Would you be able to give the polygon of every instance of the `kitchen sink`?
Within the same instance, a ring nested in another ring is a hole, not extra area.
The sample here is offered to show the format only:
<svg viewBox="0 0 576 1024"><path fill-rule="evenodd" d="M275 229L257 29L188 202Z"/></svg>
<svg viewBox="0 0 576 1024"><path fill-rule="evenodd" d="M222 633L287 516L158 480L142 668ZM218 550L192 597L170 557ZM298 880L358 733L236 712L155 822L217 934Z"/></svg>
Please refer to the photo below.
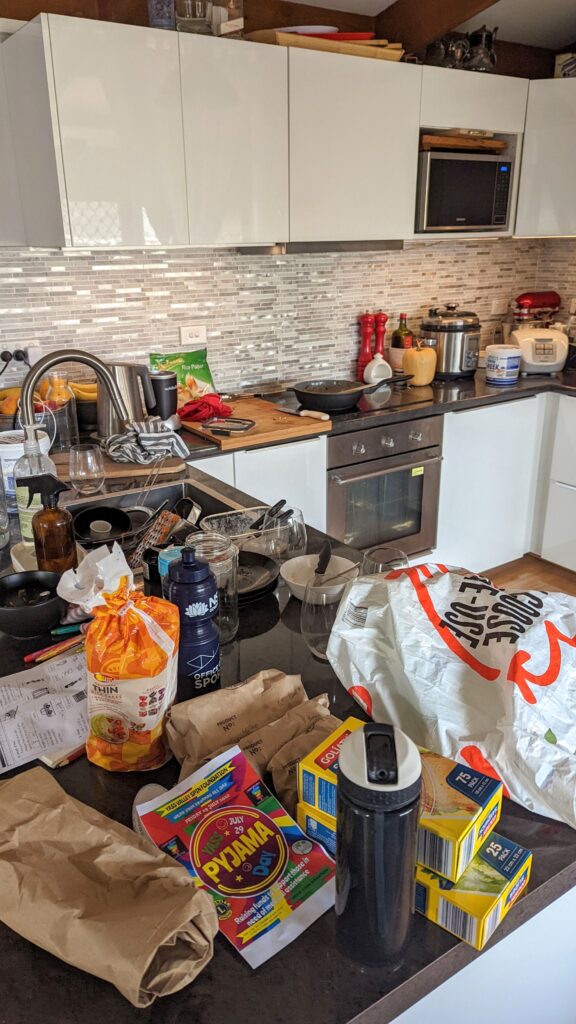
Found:
<svg viewBox="0 0 576 1024"><path fill-rule="evenodd" d="M113 505L120 508L132 508L136 506L145 505L152 510L157 509L163 502L168 501L167 509L172 509L181 498L189 498L199 505L204 516L220 512L238 509L243 506L221 494L214 488L190 479L156 484L150 488L132 489L105 493L78 499L73 499L63 502L70 511L75 512L87 506Z"/></svg>

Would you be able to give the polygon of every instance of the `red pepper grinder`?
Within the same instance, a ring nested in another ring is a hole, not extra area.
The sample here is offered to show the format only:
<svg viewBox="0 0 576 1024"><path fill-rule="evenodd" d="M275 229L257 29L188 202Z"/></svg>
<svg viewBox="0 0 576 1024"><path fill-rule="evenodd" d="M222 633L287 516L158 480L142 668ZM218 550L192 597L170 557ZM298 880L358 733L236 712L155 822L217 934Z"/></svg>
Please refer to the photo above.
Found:
<svg viewBox="0 0 576 1024"><path fill-rule="evenodd" d="M365 313L359 317L361 336L361 342L357 368L357 376L358 380L363 382L364 378L364 369L372 359L372 341L375 319L373 314Z"/></svg>
<svg viewBox="0 0 576 1024"><path fill-rule="evenodd" d="M385 354L384 342L386 331L386 325L388 320L388 316L380 310L375 316L375 344L374 355L381 354L384 358Z"/></svg>

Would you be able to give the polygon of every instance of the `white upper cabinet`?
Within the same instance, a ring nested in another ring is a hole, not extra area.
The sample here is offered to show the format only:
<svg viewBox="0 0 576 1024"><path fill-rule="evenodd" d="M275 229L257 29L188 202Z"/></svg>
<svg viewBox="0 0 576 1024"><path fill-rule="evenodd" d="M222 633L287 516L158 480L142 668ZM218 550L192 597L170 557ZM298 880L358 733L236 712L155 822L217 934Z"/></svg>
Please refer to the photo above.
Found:
<svg viewBox="0 0 576 1024"><path fill-rule="evenodd" d="M529 80L503 76L424 66L423 70L420 125L431 128L464 128L486 130L504 133L522 133L524 129Z"/></svg>
<svg viewBox="0 0 576 1024"><path fill-rule="evenodd" d="M26 240L20 202L19 188L13 149L3 66L3 52L0 46L0 245L24 245Z"/></svg>
<svg viewBox="0 0 576 1024"><path fill-rule="evenodd" d="M188 243L187 209L178 41L176 34L152 29L42 14L3 43L16 157L20 176L27 240L30 245L115 246L175 245Z"/></svg>
<svg viewBox="0 0 576 1024"><path fill-rule="evenodd" d="M286 48L179 33L181 63L185 150L188 193L190 242L195 245L241 244L246 245L271 244L288 240L288 66Z"/></svg>
<svg viewBox="0 0 576 1024"><path fill-rule="evenodd" d="M418 155L419 113L422 69L416 66L321 52L291 49L289 55L290 123L290 240L295 241L372 240L403 239L413 234Z"/></svg>
<svg viewBox="0 0 576 1024"><path fill-rule="evenodd" d="M520 236L557 235L576 235L576 195L575 191L576 145L576 78L534 81L530 85L515 234Z"/></svg>

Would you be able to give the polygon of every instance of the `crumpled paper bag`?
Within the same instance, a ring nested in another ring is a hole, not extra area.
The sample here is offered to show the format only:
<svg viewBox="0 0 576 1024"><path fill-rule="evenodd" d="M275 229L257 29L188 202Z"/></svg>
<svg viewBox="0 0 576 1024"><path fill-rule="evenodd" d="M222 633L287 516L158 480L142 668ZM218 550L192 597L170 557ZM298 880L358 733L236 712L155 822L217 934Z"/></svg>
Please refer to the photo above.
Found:
<svg viewBox="0 0 576 1024"><path fill-rule="evenodd" d="M93 609L106 603L105 593L114 593L125 580L128 590L133 586L133 574L119 544L114 542L110 551L104 544L87 553L77 569L70 569L63 573L57 587L57 592L59 596L73 606L77 606L85 613L90 613Z"/></svg>
<svg viewBox="0 0 576 1024"><path fill-rule="evenodd" d="M159 996L174 993L189 984L211 959L218 922L213 902L208 893L196 888L189 874L168 856L136 836L131 830L67 795L47 771L36 767L0 784L0 919L14 931L68 963L112 983L135 1007L147 1007Z"/></svg>

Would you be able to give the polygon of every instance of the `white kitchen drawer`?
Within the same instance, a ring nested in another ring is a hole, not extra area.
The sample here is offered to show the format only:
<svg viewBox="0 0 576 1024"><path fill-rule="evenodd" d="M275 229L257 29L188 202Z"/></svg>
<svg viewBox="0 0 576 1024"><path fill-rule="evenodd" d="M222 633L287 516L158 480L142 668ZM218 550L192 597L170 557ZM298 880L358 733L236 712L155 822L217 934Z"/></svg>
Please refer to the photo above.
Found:
<svg viewBox="0 0 576 1024"><path fill-rule="evenodd" d="M542 555L545 559L570 570L576 571L576 487L555 481L551 481L549 491L542 547Z"/></svg>
<svg viewBox="0 0 576 1024"><path fill-rule="evenodd" d="M507 133L523 133L524 127L529 83L527 79L480 74L427 66L423 67L420 125L431 128L471 128Z"/></svg>
<svg viewBox="0 0 576 1024"><path fill-rule="evenodd" d="M286 499L288 506L301 509L306 523L324 532L326 528L327 446L326 437L318 437L299 441L234 453L235 473L235 486L240 490L265 503L274 503L282 498Z"/></svg>
<svg viewBox="0 0 576 1024"><path fill-rule="evenodd" d="M231 486L235 486L234 459L234 453L222 453L224 454L207 457L202 459L195 459L187 460L187 465L211 476Z"/></svg>
<svg viewBox="0 0 576 1024"><path fill-rule="evenodd" d="M24 245L26 241L20 201L18 182L9 117L7 96L3 65L3 55L0 47L0 245Z"/></svg>

